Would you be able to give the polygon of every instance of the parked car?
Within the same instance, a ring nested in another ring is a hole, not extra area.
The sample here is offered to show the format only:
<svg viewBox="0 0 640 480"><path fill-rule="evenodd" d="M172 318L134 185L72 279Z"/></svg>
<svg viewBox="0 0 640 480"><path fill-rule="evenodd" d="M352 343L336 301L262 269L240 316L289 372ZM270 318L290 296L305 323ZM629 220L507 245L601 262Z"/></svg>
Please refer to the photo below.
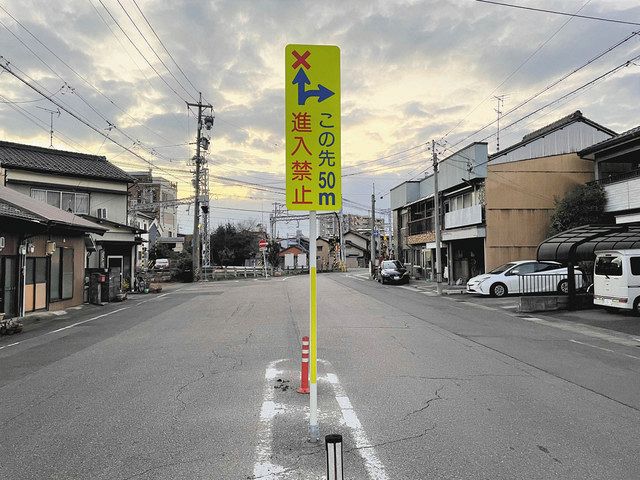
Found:
<svg viewBox="0 0 640 480"><path fill-rule="evenodd" d="M169 259L165 258L158 258L160 259L156 259L154 265L154 269L159 270L169 269L170 263Z"/></svg>
<svg viewBox="0 0 640 480"><path fill-rule="evenodd" d="M594 269L594 282L593 286L594 304L616 309L632 309L640 316L640 250L620 250L600 251L596 252L596 259Z"/></svg>
<svg viewBox="0 0 640 480"><path fill-rule="evenodd" d="M410 279L410 272L397 260L383 260L379 268L377 274L377 281L383 284L388 283L409 283Z"/></svg>
<svg viewBox="0 0 640 480"><path fill-rule="evenodd" d="M467 292L498 297L503 297L509 294L557 292L565 294L569 292L567 268L556 262L540 262L533 260L516 261L505 264L487 273L471 278L467 283ZM575 269L576 288L583 288L582 271Z"/></svg>

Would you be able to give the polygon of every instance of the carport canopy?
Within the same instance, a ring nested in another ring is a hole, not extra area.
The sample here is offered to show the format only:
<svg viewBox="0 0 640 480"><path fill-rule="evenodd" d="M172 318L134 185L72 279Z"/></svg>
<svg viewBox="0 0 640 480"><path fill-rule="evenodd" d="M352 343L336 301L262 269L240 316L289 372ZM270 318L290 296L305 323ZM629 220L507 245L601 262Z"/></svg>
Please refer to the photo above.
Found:
<svg viewBox="0 0 640 480"><path fill-rule="evenodd" d="M595 261L595 252L603 250L640 249L640 225L621 225L588 225L574 228L563 232L547 239L538 246L537 257L538 261L554 261L565 263L575 264L580 261Z"/></svg>

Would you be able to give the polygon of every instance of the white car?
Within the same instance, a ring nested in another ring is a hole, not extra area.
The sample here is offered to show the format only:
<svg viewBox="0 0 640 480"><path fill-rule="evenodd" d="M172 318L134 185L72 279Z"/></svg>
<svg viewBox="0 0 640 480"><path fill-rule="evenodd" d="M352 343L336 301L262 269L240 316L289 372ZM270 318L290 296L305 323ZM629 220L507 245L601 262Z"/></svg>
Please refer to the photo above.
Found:
<svg viewBox="0 0 640 480"><path fill-rule="evenodd" d="M556 262L540 262L533 260L516 261L505 264L487 273L471 278L467 283L467 292L498 297L502 297L511 294L553 292L568 293L567 268ZM579 269L575 269L576 288L583 287L582 273Z"/></svg>

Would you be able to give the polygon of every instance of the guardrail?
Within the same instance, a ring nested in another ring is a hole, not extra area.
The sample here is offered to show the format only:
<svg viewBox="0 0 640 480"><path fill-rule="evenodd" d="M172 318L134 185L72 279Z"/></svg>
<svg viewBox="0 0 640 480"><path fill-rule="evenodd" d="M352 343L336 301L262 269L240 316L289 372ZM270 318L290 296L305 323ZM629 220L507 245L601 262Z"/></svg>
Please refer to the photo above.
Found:
<svg viewBox="0 0 640 480"><path fill-rule="evenodd" d="M569 293L569 281L568 274L528 274L524 275L518 275L519 289L519 295L558 294L564 295ZM574 273L576 292L587 288L587 283L583 277L582 271Z"/></svg>

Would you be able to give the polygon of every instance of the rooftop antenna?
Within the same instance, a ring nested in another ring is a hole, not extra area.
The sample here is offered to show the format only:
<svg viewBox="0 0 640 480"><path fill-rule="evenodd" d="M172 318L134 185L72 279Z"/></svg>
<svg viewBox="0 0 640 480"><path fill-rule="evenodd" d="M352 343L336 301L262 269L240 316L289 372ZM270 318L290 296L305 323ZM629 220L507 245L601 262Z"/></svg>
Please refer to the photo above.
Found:
<svg viewBox="0 0 640 480"><path fill-rule="evenodd" d="M43 107L39 106L35 107L46 111L50 113L50 147L54 147L52 142L54 130L53 129L53 118L56 113L59 118L61 114L61 113L59 109L53 110Z"/></svg>
<svg viewBox="0 0 640 480"><path fill-rule="evenodd" d="M508 95L502 94L504 95L494 96L494 97L497 101L497 108L493 110L495 110L497 114L497 152L501 151L500 150L500 117L503 112L502 113L501 107L503 106L504 100L504 98Z"/></svg>

